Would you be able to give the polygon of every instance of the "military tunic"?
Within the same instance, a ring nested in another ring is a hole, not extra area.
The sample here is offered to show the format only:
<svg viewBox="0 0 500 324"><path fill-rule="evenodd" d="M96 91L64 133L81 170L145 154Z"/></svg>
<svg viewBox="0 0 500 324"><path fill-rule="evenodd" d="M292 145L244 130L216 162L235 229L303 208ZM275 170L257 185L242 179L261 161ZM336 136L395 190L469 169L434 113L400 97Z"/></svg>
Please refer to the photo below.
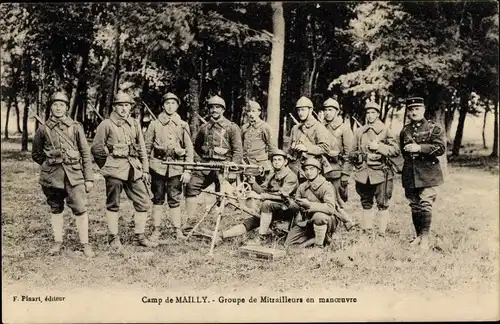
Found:
<svg viewBox="0 0 500 324"><path fill-rule="evenodd" d="M194 151L188 124L176 113L170 116L163 112L158 117L158 119L149 124L145 137L145 141L146 151L150 159L151 183L151 187L153 194L153 204L158 205L163 205L165 201L165 195L167 195L167 200L170 208L178 207L180 204L182 189L181 175L184 171L184 166L163 165L161 161L170 161L193 162L194 155Z"/></svg>
<svg viewBox="0 0 500 324"><path fill-rule="evenodd" d="M238 126L224 117L221 117L216 121L212 119L205 124L201 126L194 143L194 149L203 162L233 162L238 164L242 164L242 155L243 149L242 147L241 132ZM199 195L201 191L213 183L218 181L217 172L209 170L205 171L196 171L192 173L191 179L186 188L186 197L194 197Z"/></svg>
<svg viewBox="0 0 500 324"><path fill-rule="evenodd" d="M148 210L150 205L148 192L145 184L142 178L144 172L149 172L149 164L143 135L138 124L134 119L130 117L123 119L118 116L115 112L112 112L109 118L101 122L96 131L91 150L95 160L101 169L101 172L106 181L107 202L106 203L107 209L111 211L118 211L120 203L120 194L123 189L133 203L134 207L137 212L144 212Z"/></svg>
<svg viewBox="0 0 500 324"><path fill-rule="evenodd" d="M305 198L311 202L310 208L306 211L301 213L302 218L297 217L296 222L288 234L286 240L285 245L301 244L314 237L314 229L313 225L327 225L327 235L330 235L338 225L338 221L334 214L336 206L336 197L335 190L332 184L325 179L322 175L318 175L313 181L307 181L299 185L294 198ZM307 220L307 223L303 228L297 224L304 219Z"/></svg>
<svg viewBox="0 0 500 324"><path fill-rule="evenodd" d="M64 199L75 215L80 215L86 212L87 197L84 183L88 181L92 182L94 178L91 163L90 149L81 124L66 116L60 119L52 117L43 125L38 128L34 137L32 149L32 159L41 166L40 178L39 182L47 198L47 202L51 208L52 213L62 213L64 209Z"/></svg>
<svg viewBox="0 0 500 324"><path fill-rule="evenodd" d="M364 157L362 164L355 164L355 171L354 178L356 182L356 190L361 199L362 209L371 209L373 205L373 199L375 198L377 202L377 206L379 210L384 210L388 208L388 203L392 196L394 174L387 161L385 161L385 157L397 157L400 153L398 143L387 126L378 119L372 124L367 124L357 129L355 133L355 141L353 151L362 153ZM378 142L379 146L376 151L371 150L368 146L371 141ZM384 184L385 177L384 172L387 172L387 183Z"/></svg>
<svg viewBox="0 0 500 324"><path fill-rule="evenodd" d="M285 166L277 172L271 172L261 186L256 183L252 184L252 189L259 194L265 194L292 196L297 188L298 186L298 180L297 175L287 166ZM264 198L259 209L261 213L273 213L272 220L291 218L296 211L290 210L285 213L288 208L284 202ZM257 217L250 217L243 222L248 232L249 231L260 226L260 219Z"/></svg>
<svg viewBox="0 0 500 324"><path fill-rule="evenodd" d="M405 196L409 199L411 208L413 213L428 212L432 212L432 205L436 198L436 192L435 188L443 183L443 174L437 157L445 154L445 142L444 133L441 126L423 119L422 121L412 122L403 128L400 135L400 140L401 150L405 161L403 166L402 175L402 184L405 189ZM420 144L421 152L413 153L404 151L405 144Z"/></svg>
<svg viewBox="0 0 500 324"><path fill-rule="evenodd" d="M269 159L269 153L274 149L274 145L272 143L272 138L270 125L266 122L260 119L259 119L254 122L245 123L242 127L243 158L247 163L259 165L263 166L265 171L268 172L272 169Z"/></svg>

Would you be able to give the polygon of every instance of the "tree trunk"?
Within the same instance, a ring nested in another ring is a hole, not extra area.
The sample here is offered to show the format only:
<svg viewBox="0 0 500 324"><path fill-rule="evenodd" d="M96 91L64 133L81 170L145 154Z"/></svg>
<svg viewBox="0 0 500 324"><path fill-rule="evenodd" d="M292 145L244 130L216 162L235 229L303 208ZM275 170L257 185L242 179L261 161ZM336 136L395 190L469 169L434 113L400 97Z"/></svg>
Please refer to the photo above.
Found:
<svg viewBox="0 0 500 324"><path fill-rule="evenodd" d="M18 99L16 95L14 98L15 107L16 111L16 118L17 130L18 134L20 134L22 133L21 122L21 116L20 112Z"/></svg>
<svg viewBox="0 0 500 324"><path fill-rule="evenodd" d="M196 78L191 78L189 82L189 87L190 109L190 125L191 135L193 142L199 129L200 121L197 114L199 114L199 80Z"/></svg>
<svg viewBox="0 0 500 324"><path fill-rule="evenodd" d="M73 117L74 119L76 106L78 105L78 98L77 98L79 94L78 89L79 91L79 86L82 73L82 69L84 69L83 58L82 56L78 56L77 62L76 66L77 66L76 70L79 71L77 78L74 79L72 84L72 88L69 107L68 116Z"/></svg>
<svg viewBox="0 0 500 324"><path fill-rule="evenodd" d="M9 139L8 128L10 113L11 108L12 104L12 96L14 95L11 95L9 99L9 101L7 107L6 117L5 126L4 135L5 139Z"/></svg>
<svg viewBox="0 0 500 324"><path fill-rule="evenodd" d="M283 12L283 4L280 2L273 2L271 6L273 10L273 38L270 68L270 75L267 110L267 121L270 125L272 130L275 132L273 137L274 141L274 145L278 146L277 140L279 135L280 107L280 98L284 55L285 29L285 24Z"/></svg>
<svg viewBox="0 0 500 324"><path fill-rule="evenodd" d="M483 148L486 149L488 148L486 142L486 137L485 132L487 120L487 115L489 111L489 100L486 100L486 107L484 112L482 130L482 134Z"/></svg>
<svg viewBox="0 0 500 324"><path fill-rule="evenodd" d="M496 100L494 108L494 135L493 140L494 138L493 145L493 150L490 156L493 157L498 158L499 148L499 139L498 141L499 133L499 126L498 121L499 123L498 116L498 100Z"/></svg>
<svg viewBox="0 0 500 324"><path fill-rule="evenodd" d="M28 124L29 108L30 102L29 98L29 94L25 94L24 105L23 123L22 142L22 146L21 151L24 152L28 151Z"/></svg>
<svg viewBox="0 0 500 324"><path fill-rule="evenodd" d="M469 95L467 91L465 91L461 94L460 99L460 112L459 119L455 136L453 144L452 155L453 156L458 156L459 154L460 149L462 141L465 122L468 110L468 95Z"/></svg>
<svg viewBox="0 0 500 324"><path fill-rule="evenodd" d="M454 118L455 112L455 108L451 107L445 109L445 121L446 139L448 144L450 144L452 143L451 134L451 126Z"/></svg>
<svg viewBox="0 0 500 324"><path fill-rule="evenodd" d="M109 109L110 112L114 98L114 96L118 91L119 87L120 75L120 58L121 50L120 41L121 29L119 24L118 22L116 23L117 29L117 35L115 41L115 68L113 76L113 83L112 92L110 96Z"/></svg>

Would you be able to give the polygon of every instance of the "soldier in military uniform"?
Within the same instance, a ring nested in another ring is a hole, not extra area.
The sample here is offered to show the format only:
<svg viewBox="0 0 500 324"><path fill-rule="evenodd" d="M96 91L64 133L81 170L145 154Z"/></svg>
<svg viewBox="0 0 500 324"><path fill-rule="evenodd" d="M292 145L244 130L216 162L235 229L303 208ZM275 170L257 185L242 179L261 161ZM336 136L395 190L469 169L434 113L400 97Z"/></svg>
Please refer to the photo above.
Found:
<svg viewBox="0 0 500 324"><path fill-rule="evenodd" d="M261 184L269 173L271 169L271 164L269 160L269 154L274 148L270 125L260 118L261 111L261 107L256 101L249 101L246 109L246 113L249 121L242 126L243 159L246 163L260 165L263 167L265 172L263 176L258 176L256 179L257 183Z"/></svg>
<svg viewBox="0 0 500 324"><path fill-rule="evenodd" d="M298 180L296 175L288 166L287 153L279 149L274 148L270 155L273 169L261 186L255 180L255 178L251 178L249 183L256 194L253 198L262 200L259 209L260 217L255 216L248 218L242 223L220 232L217 237L223 239L242 235L258 227L259 227L259 237L255 240L249 242L248 244L260 245L267 235L270 226L273 220L290 220L297 211L289 208L283 197L289 197L293 195L298 185ZM211 235L213 234L206 231L204 232Z"/></svg>
<svg viewBox="0 0 500 324"><path fill-rule="evenodd" d="M182 166L166 165L161 163L164 161L193 162L194 153L193 146L190 135L189 125L181 119L177 112L180 102L179 98L174 93L166 93L163 98L163 106L164 110L155 121L151 122L147 130L145 137L145 141L146 151L150 159L150 170L152 181L151 186L153 194L153 206L152 213L155 229L150 239L154 241L159 239L163 214L163 204L167 195L170 216L175 229L177 238L184 238L181 228L181 218L180 203L182 195L182 185L189 183L191 176L191 171L186 169Z"/></svg>
<svg viewBox="0 0 500 324"><path fill-rule="evenodd" d="M226 106L224 100L218 96L213 96L207 102L210 114L210 120L205 124L201 126L196 136L194 144L194 149L200 158L202 162L233 162L239 164L242 162L242 147L241 132L238 126L223 116ZM202 190L214 183L218 186L222 185L219 180L219 171L208 170L206 171L197 171L193 172L190 180L186 187L186 201L187 217L193 216L196 212L197 201L196 197L200 194ZM236 180L236 175L231 173L228 177L229 182Z"/></svg>
<svg viewBox="0 0 500 324"><path fill-rule="evenodd" d="M314 244L315 247L320 248L331 241L331 235L340 223L334 215L337 200L335 190L332 184L326 180L322 174L322 164L315 158L312 157L305 160L303 164L304 173L307 181L299 185L293 202L291 208L301 209L300 213L296 216L294 224L287 236L285 243L286 246L297 244L304 247Z"/></svg>
<svg viewBox="0 0 500 324"><path fill-rule="evenodd" d="M340 217L344 222L347 229L350 229L354 224L353 220L347 213L344 208L346 202L348 198L348 184L352 167L348 158L354 142L354 136L350 127L344 123L340 110L340 106L337 100L329 98L323 103L324 118L323 122L325 126L335 139L332 148L326 156L333 170L324 175L326 179L333 184L336 190L337 198L337 211Z"/></svg>
<svg viewBox="0 0 500 324"><path fill-rule="evenodd" d="M90 149L84 133L83 126L66 115L69 102L68 98L64 93L56 92L50 98L50 107L51 115L44 125L39 126L35 134L32 149L32 159L41 166L40 182L48 204L51 208L51 222L55 242L48 254L56 254L60 252L63 240L63 231L64 223L63 214L65 201L73 213L79 235L80 242L83 246L83 252L88 257L94 256L88 237L87 193L93 188L94 175L92 171Z"/></svg>
<svg viewBox="0 0 500 324"><path fill-rule="evenodd" d="M297 101L296 105L297 113L300 123L294 126L291 131L290 140L290 144L288 152L291 160L290 166L292 170L299 176L299 180L304 179L301 168L301 161L309 157L317 157L323 161L322 166L325 173L331 171L331 167L324 156L331 150L333 138L323 124L318 121L313 115L313 102L308 98L303 96Z"/></svg>
<svg viewBox="0 0 500 324"><path fill-rule="evenodd" d="M405 196L409 200L412 214L412 218L416 233L416 238L410 243L413 245L420 245L421 250L429 250L429 245L428 238L432 216L432 206L437 196L436 187L443 183L443 176L438 157L445 153L445 139L443 130L441 126L431 121L427 121L424 117L425 107L423 98L417 97L407 99L406 103L407 111L410 123L403 128L400 135L400 146L404 159L404 163L402 173L402 184L405 190Z"/></svg>
<svg viewBox="0 0 500 324"><path fill-rule="evenodd" d="M356 191L360 197L363 210L361 226L366 231L371 231L376 211L372 210L374 197L376 201L378 210L377 220L379 220L378 229L379 234L385 235L386 230L390 215L388 209L390 200L392 196L394 174L387 158L399 156L400 152L398 144L388 127L379 119L380 111L380 106L374 102L368 102L365 106L366 120L366 124L355 131L355 141L353 150L355 171L354 177L355 181Z"/></svg>
<svg viewBox="0 0 500 324"><path fill-rule="evenodd" d="M109 234L108 240L112 248L119 251L122 247L118 231L118 227L120 200L120 195L123 189L127 196L132 202L135 210L134 218L135 230L135 243L141 246L154 248L155 244L147 239L144 235L150 202L147 185L149 181L149 165L143 135L139 123L130 116L130 111L133 101L129 95L123 92L119 92L114 96L113 111L108 118L101 122L96 131L91 150L95 160L100 168L106 183L106 216Z"/></svg>

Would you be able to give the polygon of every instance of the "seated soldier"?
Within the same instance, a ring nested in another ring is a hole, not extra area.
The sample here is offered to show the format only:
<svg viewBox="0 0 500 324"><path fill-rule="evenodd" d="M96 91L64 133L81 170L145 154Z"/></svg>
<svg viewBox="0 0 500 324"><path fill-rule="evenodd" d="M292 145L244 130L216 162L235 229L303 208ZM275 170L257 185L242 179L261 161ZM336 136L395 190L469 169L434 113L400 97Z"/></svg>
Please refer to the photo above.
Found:
<svg viewBox="0 0 500 324"><path fill-rule="evenodd" d="M322 167L321 163L315 158L309 158L304 162L302 167L307 181L301 184L298 188L290 208L300 208L300 212L296 217L293 226L289 232L285 242L285 246L300 244L301 248L313 244L318 248L322 248L330 239L331 235L340 223L334 215L336 204L336 197L335 190L332 184L326 180L321 173Z"/></svg>
<svg viewBox="0 0 500 324"><path fill-rule="evenodd" d="M242 235L258 227L259 227L259 237L255 240L248 243L260 245L262 240L268 235L268 230L273 220L279 220L288 218L292 218L296 211L290 209L283 198L292 195L295 191L298 185L298 179L296 175L288 166L287 154L283 151L275 148L271 153L271 160L273 169L261 186L255 182L255 178L250 178L248 182L252 185L252 189L258 194L253 197L262 200L260 208L260 218L255 216L248 218L241 224L236 225L225 231L222 231L217 235L219 244L222 239ZM207 235L211 236L213 232L205 230L202 231Z"/></svg>

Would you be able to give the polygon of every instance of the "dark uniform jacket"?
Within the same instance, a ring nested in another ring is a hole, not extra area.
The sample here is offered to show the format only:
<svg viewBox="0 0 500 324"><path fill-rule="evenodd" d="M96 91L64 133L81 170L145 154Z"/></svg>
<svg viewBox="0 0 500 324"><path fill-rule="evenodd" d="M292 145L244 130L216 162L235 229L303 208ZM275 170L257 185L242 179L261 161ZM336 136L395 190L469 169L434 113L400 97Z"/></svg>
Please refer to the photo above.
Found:
<svg viewBox="0 0 500 324"><path fill-rule="evenodd" d="M384 182L385 178L384 173L384 168L387 167L388 176L387 179L392 179L394 174L384 157L396 157L400 154L400 150L397 141L387 126L378 119L372 124L366 124L356 130L354 147L353 151L357 151L365 154L365 159L361 164L355 165L355 172L354 177L355 181L364 184L370 181L370 184L378 184ZM372 140L378 142L379 146L377 151L372 151L367 147Z"/></svg>
<svg viewBox="0 0 500 324"><path fill-rule="evenodd" d="M241 132L238 126L224 117L222 117L216 121L212 119L205 124L201 126L195 140L194 145L195 152L204 160L214 161L230 161L238 164L242 163L242 147Z"/></svg>
<svg viewBox="0 0 500 324"><path fill-rule="evenodd" d="M60 119L51 118L46 121L45 125L41 125L37 130L34 137L32 148L32 159L41 166L41 170L39 183L43 186L64 189L64 180L66 175L72 187L81 184L87 181L93 181L94 177L92 169L90 149L82 125L68 117L64 117ZM73 144L69 144L62 136L63 136Z"/></svg>
<svg viewBox="0 0 500 324"><path fill-rule="evenodd" d="M149 164L146 151L143 134L137 121L130 117L122 119L113 111L109 118L101 122L98 127L92 144L91 151L97 164L101 167L101 172L104 177L112 177L126 181L129 180L129 174L132 167L133 175L131 180L135 181L143 176L143 172L149 172Z"/></svg>
<svg viewBox="0 0 500 324"><path fill-rule="evenodd" d="M333 147L331 148L331 152L338 152L339 155L348 156L352 150L354 142L354 135L350 127L346 124L341 116L338 116L330 122L324 121L324 125L330 132L335 139L333 142ZM335 154L331 153L328 158L330 160L333 170L328 174L328 178L339 178L343 174L350 176L352 167L348 159L342 159L338 157L332 158Z"/></svg>
<svg viewBox="0 0 500 324"><path fill-rule="evenodd" d="M443 174L437 157L443 155L445 151L445 139L443 130L440 125L424 120L417 122L412 122L404 127L400 134L400 145L404 160L404 164L402 172L402 184L404 188L421 188L437 186L443 183ZM417 153L410 153L403 150L404 146L411 143L415 143L421 145L421 151Z"/></svg>
<svg viewBox="0 0 500 324"><path fill-rule="evenodd" d="M247 123L243 125L241 130L243 147L243 156L247 163L259 165L263 166L265 171L271 170L271 166L268 155L273 149L271 130L270 124L258 118L254 123Z"/></svg>
<svg viewBox="0 0 500 324"><path fill-rule="evenodd" d="M194 151L188 124L180 118L180 116L176 113L169 117L166 113L162 112L157 119L150 123L145 136L145 141L146 151L150 160L150 168L159 174L170 178L182 174L184 170L183 166L172 166L162 164L162 160L169 161L193 162Z"/></svg>
<svg viewBox="0 0 500 324"><path fill-rule="evenodd" d="M267 193L269 194L291 196L295 191L299 183L297 176L287 165L277 172L272 171L261 185L255 183L251 186L253 190L258 193Z"/></svg>

